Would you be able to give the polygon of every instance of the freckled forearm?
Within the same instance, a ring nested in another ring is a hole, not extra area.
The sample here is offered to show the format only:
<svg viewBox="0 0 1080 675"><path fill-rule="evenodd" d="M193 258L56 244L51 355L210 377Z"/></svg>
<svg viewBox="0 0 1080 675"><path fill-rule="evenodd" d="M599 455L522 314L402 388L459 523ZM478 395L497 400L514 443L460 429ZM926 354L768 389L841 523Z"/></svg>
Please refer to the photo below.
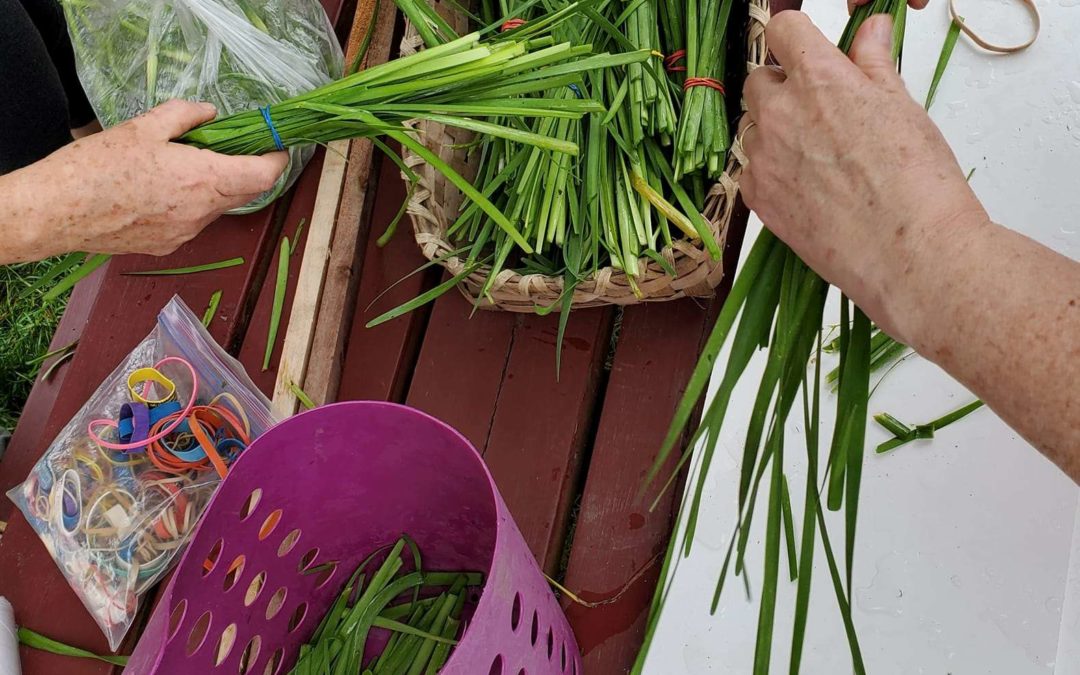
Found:
<svg viewBox="0 0 1080 675"><path fill-rule="evenodd" d="M932 241L897 295L904 304L895 311L907 313L899 333L915 348L966 385L1008 423L1074 479L1080 482L1080 265L1012 231L987 221L969 224L965 233Z"/></svg>
<svg viewBox="0 0 1080 675"><path fill-rule="evenodd" d="M33 165L0 177L0 242L0 264L37 260L68 251L66 232L71 230L75 216L71 207L71 196L62 187L71 184L60 176L50 175L51 169L66 170L62 165L55 167L46 159Z"/></svg>

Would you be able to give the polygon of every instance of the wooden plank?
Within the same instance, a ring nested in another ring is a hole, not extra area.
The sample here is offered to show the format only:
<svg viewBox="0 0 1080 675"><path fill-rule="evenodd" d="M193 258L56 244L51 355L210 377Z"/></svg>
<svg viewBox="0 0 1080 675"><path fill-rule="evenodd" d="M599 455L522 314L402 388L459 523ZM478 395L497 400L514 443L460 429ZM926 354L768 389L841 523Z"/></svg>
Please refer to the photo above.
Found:
<svg viewBox="0 0 1080 675"><path fill-rule="evenodd" d="M336 141L329 144L314 208L310 220L304 248L303 260L288 321L288 328L279 362L273 396L272 412L279 420L296 413L297 400L290 390L290 384L303 384L314 329L337 212L338 199L345 175L349 141Z"/></svg>
<svg viewBox="0 0 1080 675"><path fill-rule="evenodd" d="M438 270L434 268L406 277L426 263L407 227L407 223L402 223L402 230L383 248L377 246L375 237L370 237L366 245L354 318L349 333L337 400L404 400L430 308L425 307L371 329L364 324L384 312L412 299L438 281ZM405 187L392 162L381 162L379 184L371 219L371 232L380 234L392 220L405 197Z"/></svg>
<svg viewBox="0 0 1080 675"><path fill-rule="evenodd" d="M659 483L638 497L646 474L652 464L734 275L729 272L718 290L717 297L707 304L687 300L626 308L620 334L567 563L564 585L586 602L597 606L587 607L563 599L563 604L582 650L586 672L627 673L633 665L643 637L649 607L659 576L660 566L674 523L682 488L678 483L661 498L652 512L647 508L657 495ZM725 270L735 269L749 211L738 200L725 246ZM679 453L673 453L660 476L667 477L674 468Z"/></svg>
<svg viewBox="0 0 1080 675"><path fill-rule="evenodd" d="M434 304L406 402L448 423L464 435L483 453L486 448L496 406L507 368L515 331L522 321L522 316L504 312L479 311L470 317L472 306L458 291L452 291L437 300Z"/></svg>
<svg viewBox="0 0 1080 675"><path fill-rule="evenodd" d="M346 341L355 311L362 259L357 256L365 251L370 231L370 219L377 189L379 172L373 155L374 145L370 140L360 139L353 142L337 217L337 225L331 246L324 288L303 388L318 403L335 400L339 386ZM351 63L370 25L372 31L363 67L384 62L390 57L397 15L396 6L388 2L376 2L379 13L371 26L371 9L358 8L348 51Z"/></svg>
<svg viewBox="0 0 1080 675"><path fill-rule="evenodd" d="M524 315L515 329L512 348L503 379L484 456L502 494L531 550L548 574L556 574L583 461L590 440L598 388L601 381L604 358L609 348L613 311L609 308L576 311L569 320L563 353L561 378L556 379L555 350L558 316Z"/></svg>
<svg viewBox="0 0 1080 675"><path fill-rule="evenodd" d="M361 224L372 169L373 145L368 139L330 144L311 221L309 234L289 320L273 395L273 413L281 419L297 412L299 402L292 390L293 384L304 388L322 404L334 393L344 344L344 331L351 319L355 287L352 271L356 264L356 253L368 231ZM346 57L347 65L355 60L360 45L370 29L371 38L364 64L382 63L389 57L396 13L395 5L377 0L360 0L357 5ZM312 354L317 367L309 384L307 375ZM328 324L319 331L321 322Z"/></svg>
<svg viewBox="0 0 1080 675"><path fill-rule="evenodd" d="M319 151L299 181L284 219L284 226L268 252L270 259L267 272L258 291L254 308L237 355L255 384L268 396L272 393L276 377L278 360L289 317L304 250L306 245L308 228L305 223L298 242L295 236L301 222L311 214L316 198L324 155ZM287 290L277 337L269 369L263 372L262 366L274 297L282 236L289 236L291 245L296 246L296 250L290 257Z"/></svg>
<svg viewBox="0 0 1080 675"><path fill-rule="evenodd" d="M672 517L678 490L669 490L655 511L649 512L648 501L656 495L653 489L643 501L637 497L646 473L652 463L698 357L702 337L708 329L708 310L688 300L626 308L578 516L564 584L586 602L607 602L593 609L563 601L585 659L585 672L627 673L639 648L647 611L659 573L660 563L672 526ZM677 453L665 469L673 470Z"/></svg>

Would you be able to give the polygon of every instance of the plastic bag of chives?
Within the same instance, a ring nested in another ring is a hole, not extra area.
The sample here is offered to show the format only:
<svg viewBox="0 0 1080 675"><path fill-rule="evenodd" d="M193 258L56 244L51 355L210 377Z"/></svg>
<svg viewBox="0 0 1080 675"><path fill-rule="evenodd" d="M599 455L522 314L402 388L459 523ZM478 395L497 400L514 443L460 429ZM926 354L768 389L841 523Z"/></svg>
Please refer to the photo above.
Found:
<svg viewBox="0 0 1080 675"><path fill-rule="evenodd" d="M142 113L156 105L173 98L208 101L216 105L221 115L262 107L315 88L342 75L342 53L325 12L317 0L62 0L81 82L102 126L109 127ZM314 145L290 147L290 166L274 188L236 212L247 213L266 206L293 183L314 151Z"/></svg>

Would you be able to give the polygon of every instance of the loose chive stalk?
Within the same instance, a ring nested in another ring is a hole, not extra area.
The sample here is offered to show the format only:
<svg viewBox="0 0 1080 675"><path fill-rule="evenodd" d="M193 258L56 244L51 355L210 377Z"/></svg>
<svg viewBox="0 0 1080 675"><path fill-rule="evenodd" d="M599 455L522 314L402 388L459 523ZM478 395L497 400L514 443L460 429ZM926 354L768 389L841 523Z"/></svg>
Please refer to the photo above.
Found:
<svg viewBox="0 0 1080 675"><path fill-rule="evenodd" d="M53 301L75 286L80 281L107 262L111 256L104 254L86 254L82 263L59 281L42 296L42 301L46 303Z"/></svg>
<svg viewBox="0 0 1080 675"><path fill-rule="evenodd" d="M211 323L217 312L223 292L222 290L216 290L212 294L207 307L202 318L202 322L205 327L209 328Z"/></svg>
<svg viewBox="0 0 1080 675"><path fill-rule="evenodd" d="M193 274L223 269L243 265L245 261L243 257L236 257L225 260L193 266L145 271L127 272L122 273L122 275L129 276L172 276Z"/></svg>
<svg viewBox="0 0 1080 675"><path fill-rule="evenodd" d="M895 449L916 440L926 440L934 438L935 432L967 416L984 405L983 401L978 399L928 423L911 427L901 422L888 413L880 413L874 416L875 421L889 432L893 434L894 438L879 444L875 451L880 454Z"/></svg>
<svg viewBox="0 0 1080 675"><path fill-rule="evenodd" d="M34 649L59 655L77 658L97 660L114 665L126 666L128 662L128 656L106 655L101 655L79 648L71 646L48 637L24 627L19 627L18 632L19 643Z"/></svg>
<svg viewBox="0 0 1080 675"><path fill-rule="evenodd" d="M964 18L958 16L955 20L951 22L935 70L930 88L929 88L924 107L928 112L933 103L941 80L947 67L962 29Z"/></svg>
<svg viewBox="0 0 1080 675"><path fill-rule="evenodd" d="M280 324L288 283L289 265L291 254L290 242L288 237L283 237L280 244L279 251L277 274L267 338L262 366L263 371L268 370Z"/></svg>
<svg viewBox="0 0 1080 675"><path fill-rule="evenodd" d="M302 390L298 385L290 381L287 386L297 399L306 409L310 410L316 408L316 405L307 393Z"/></svg>

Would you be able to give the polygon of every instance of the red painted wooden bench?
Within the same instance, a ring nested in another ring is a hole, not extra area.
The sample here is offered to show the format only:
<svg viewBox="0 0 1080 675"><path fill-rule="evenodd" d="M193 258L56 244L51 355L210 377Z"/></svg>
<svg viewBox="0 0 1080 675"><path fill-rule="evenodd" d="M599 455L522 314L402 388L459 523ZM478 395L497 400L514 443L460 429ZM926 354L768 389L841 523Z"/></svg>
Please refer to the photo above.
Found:
<svg viewBox="0 0 1080 675"><path fill-rule="evenodd" d="M404 402L442 418L465 434L483 454L516 520L542 567L590 605L563 602L584 654L587 674L607 675L627 672L639 647L647 612L674 517L674 494L651 513L637 494L720 303L688 301L576 312L568 323L561 376L557 381L554 360L557 318L479 312L469 319L470 306L455 292L426 307L374 329L363 328L367 320L438 282L439 271L415 275L376 300L376 296L425 261L406 232L380 250L367 232L382 233L406 195L393 163L376 161L367 193L373 202L353 209L362 215L359 240L364 243L356 284L356 313L348 333L336 400L371 399ZM157 311L177 292L198 313L217 289L225 291L210 333L242 361L259 387L271 394L276 371L260 371L273 292L273 264L281 235L292 237L300 220L311 216L323 157L319 152L290 196L260 214L223 218L169 259L169 267L243 256L247 265L180 278L122 276L122 272L161 267L161 261L141 256L118 257L76 288L53 342L55 347L80 339L75 357L47 382L37 382L0 468L0 492L20 483L51 440L106 375L152 327ZM67 643L100 652L107 651L104 638L21 515L7 499L0 500L0 520L9 522L0 543L0 594L12 600L19 623ZM21 653L25 674L106 674L114 669L103 663L58 657L24 648ZM323 0L341 35L373 5L367 0L354 9L346 0ZM728 263L736 258L746 214L740 207L728 244ZM121 651L131 651L146 615L134 626ZM295 255L291 271L294 282L302 256ZM386 58L375 45L369 59ZM289 318L292 284L283 316ZM381 48L389 50L389 30Z"/></svg>

